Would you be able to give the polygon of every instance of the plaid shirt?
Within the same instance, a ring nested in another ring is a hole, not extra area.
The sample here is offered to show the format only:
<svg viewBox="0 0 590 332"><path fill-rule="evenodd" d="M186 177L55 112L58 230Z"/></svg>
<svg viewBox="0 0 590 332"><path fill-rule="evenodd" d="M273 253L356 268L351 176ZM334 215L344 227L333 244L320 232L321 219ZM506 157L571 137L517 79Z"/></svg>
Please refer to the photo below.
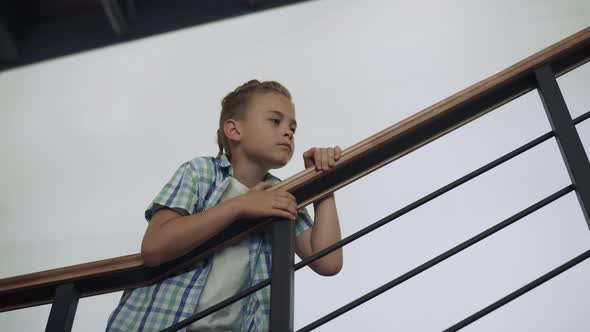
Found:
<svg viewBox="0 0 590 332"><path fill-rule="evenodd" d="M201 293L205 285L211 265L211 257L207 257L198 263L195 268L189 271L169 278L149 286L125 290L118 305L109 317L106 332L151 331L159 331L194 314ZM183 215L198 213L215 206L228 185L233 174L233 169L225 153L219 160L212 157L198 157L188 162L183 163L145 211L145 218L149 222L156 211L163 207L168 207ZM270 290L267 286L242 300L242 331L252 332L267 331L270 309ZM249 263L250 287L268 278L271 267L271 239L268 232L258 232L249 236ZM313 225L306 208L298 210L298 218L295 225L295 232L297 236ZM263 181L275 184L280 183L279 179L268 173ZM183 328L178 331L185 332L187 328Z"/></svg>

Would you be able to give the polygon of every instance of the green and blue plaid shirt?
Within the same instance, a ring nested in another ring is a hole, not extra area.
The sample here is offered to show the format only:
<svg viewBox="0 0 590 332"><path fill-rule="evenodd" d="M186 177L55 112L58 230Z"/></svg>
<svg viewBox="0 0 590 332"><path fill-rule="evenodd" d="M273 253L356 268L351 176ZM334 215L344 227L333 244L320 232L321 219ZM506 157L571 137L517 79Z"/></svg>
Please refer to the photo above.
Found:
<svg viewBox="0 0 590 332"><path fill-rule="evenodd" d="M211 265L211 258L208 257L199 262L195 268L189 271L169 278L150 286L125 290L119 303L108 319L106 332L159 331L194 314L201 293L205 285ZM195 214L215 206L230 182L230 178L233 174L233 169L225 153L219 160L213 157L197 157L188 162L183 163L145 211L145 218L149 222L156 211L163 207L168 207L183 215ZM270 308L270 288L266 287L247 297L242 302L242 331L253 332L268 331L268 323ZM259 232L249 237L249 263L250 287L268 278L271 268L271 239L267 232ZM295 232L297 237L313 224L306 208L298 210L298 218L295 225ZM274 184L280 183L279 179L269 173L264 181ZM186 327L178 331L185 332Z"/></svg>

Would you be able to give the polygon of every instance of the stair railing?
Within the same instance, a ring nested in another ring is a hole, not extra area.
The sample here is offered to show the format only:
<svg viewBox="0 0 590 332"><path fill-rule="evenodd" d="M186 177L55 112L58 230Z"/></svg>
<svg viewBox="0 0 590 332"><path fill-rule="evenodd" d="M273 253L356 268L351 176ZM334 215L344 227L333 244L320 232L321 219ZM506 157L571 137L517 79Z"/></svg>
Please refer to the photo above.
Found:
<svg viewBox="0 0 590 332"><path fill-rule="evenodd" d="M302 328L298 332L310 331L343 314L479 242L569 193L575 191L586 221L590 228L590 165L575 125L589 118L590 111L572 120L557 82L556 78L590 61L590 28L587 28L412 116L381 131L343 151L341 159L334 168L324 174L317 173L311 168L296 174L270 190L287 190L296 197L299 209L349 184L534 89L539 93L552 130L507 154L442 187L294 265L293 239L293 223L277 222L273 219L251 220L235 223L224 231L185 255L155 267L145 267L140 254L131 255L13 277L0 280L0 312L53 303L46 331L70 331L79 298L146 286L188 270L203 258L263 228L272 227L272 266L271 277L219 303L167 328L162 331L177 331L206 316L265 287L271 286L270 332L293 331L293 288L295 271L346 245L499 165L554 137L557 142L572 182L567 186L486 230ZM590 255L588 250L443 331L455 331L464 327L587 259Z"/></svg>

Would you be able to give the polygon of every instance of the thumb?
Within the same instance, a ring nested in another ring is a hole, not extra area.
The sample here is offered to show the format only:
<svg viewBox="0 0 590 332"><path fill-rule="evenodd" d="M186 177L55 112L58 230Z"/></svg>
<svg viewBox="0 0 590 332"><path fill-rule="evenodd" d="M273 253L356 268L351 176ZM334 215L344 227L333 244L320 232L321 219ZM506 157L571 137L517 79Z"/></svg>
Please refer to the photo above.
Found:
<svg viewBox="0 0 590 332"><path fill-rule="evenodd" d="M253 186L251 190L254 191L264 190L271 187L272 185L271 183L265 182L259 182L254 187Z"/></svg>

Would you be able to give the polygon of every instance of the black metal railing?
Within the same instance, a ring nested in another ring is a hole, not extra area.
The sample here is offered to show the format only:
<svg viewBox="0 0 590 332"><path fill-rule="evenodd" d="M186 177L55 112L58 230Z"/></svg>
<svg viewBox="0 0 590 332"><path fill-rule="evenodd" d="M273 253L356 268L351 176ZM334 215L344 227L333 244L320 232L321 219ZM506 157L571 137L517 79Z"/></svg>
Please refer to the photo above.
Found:
<svg viewBox="0 0 590 332"><path fill-rule="evenodd" d="M436 265L481 241L556 200L573 191L578 191L579 185L571 184L530 206L505 220L422 264L385 284L298 330L297 332L305 332L310 331L328 322ZM423 197L395 212L345 238L294 265L292 270L296 271L395 220L400 217L463 184L556 136L555 131L550 131L495 160ZM585 252L513 293L501 299L471 316L444 331L455 331L469 324L547 281L581 262L590 256L590 250ZM276 258L274 250L271 277L231 297L208 309L198 313L162 331L171 332L180 329L267 286L273 287L271 280L276 277L274 273L290 274L289 278L292 279L291 267L282 265L281 270L275 268ZM282 309L288 308L292 311L293 297L276 300L271 294L271 304L272 308L278 307ZM572 120L570 116L572 126L590 118L590 111ZM288 326L283 320L284 324L273 329L271 324L271 331L286 331L293 330L292 321ZM587 166L577 165L583 169L590 167L585 153L582 147L581 156L576 156ZM286 239L279 234L273 234L273 243L277 238L279 242ZM274 227L288 227L289 223L276 223ZM290 288L292 293L292 285L289 283L281 287ZM567 149L571 148L570 142L566 140ZM294 257L292 253L286 259ZM579 148L581 143L578 137ZM587 187L590 182L586 182Z"/></svg>
<svg viewBox="0 0 590 332"><path fill-rule="evenodd" d="M534 89L538 91L553 131L540 136L535 139L423 197L324 249L294 265L293 238L293 223L271 222L272 232L272 266L270 278L248 288L163 330L169 332L184 328L196 321L265 287L271 287L270 332L293 331L293 309L294 272L395 220L411 211L552 138L556 139L571 180L567 186L467 240L410 270L366 294L298 330L302 332L311 331L357 307L487 238L571 192L575 192L587 223L590 228L590 164L575 126L590 117L590 111L572 120L555 78L585 63L590 60L590 28L582 31L584 39L566 47L556 55L539 60L538 65L519 72L505 80L499 75L500 84L495 84L491 81L484 81L481 92L464 99L459 96L452 96L461 100L445 110L409 128L404 134L386 139L376 135L374 148L368 149L352 161L340 166L333 172L321 177L311 178L305 185L293 188L293 193L301 204L309 204L317 195L336 190L400 157L506 103ZM114 284L94 286L93 293L75 282L58 284L55 288L55 295L46 331L70 331L78 300L83 295L94 295L97 289L112 288ZM506 304L588 258L590 251L586 251L562 265L450 327L444 331L456 331ZM34 297L40 295L32 293L11 293L11 297L0 294L0 299L10 299L14 306L19 305L18 294ZM98 279L97 283L105 283L105 279Z"/></svg>
<svg viewBox="0 0 590 332"><path fill-rule="evenodd" d="M222 302L206 311L194 315L184 321L178 323L163 331L175 331L224 307L264 287L271 286L271 314L270 331L293 331L293 272L298 270L396 219L428 202L550 139L555 136L573 183L490 228L441 254L368 293L298 330L297 332L311 331L436 265L494 234L569 193L575 190L589 227L590 223L587 212L590 207L590 164L575 126L590 117L590 111L573 120L571 117L549 63L534 71L537 88L553 130L545 134L418 200L355 233L294 265L292 243L287 239L292 239L292 223L274 223L273 243L288 243L287 245L273 246L272 274L270 278ZM456 331L495 310L590 257L590 249L516 291L450 327L444 331Z"/></svg>

